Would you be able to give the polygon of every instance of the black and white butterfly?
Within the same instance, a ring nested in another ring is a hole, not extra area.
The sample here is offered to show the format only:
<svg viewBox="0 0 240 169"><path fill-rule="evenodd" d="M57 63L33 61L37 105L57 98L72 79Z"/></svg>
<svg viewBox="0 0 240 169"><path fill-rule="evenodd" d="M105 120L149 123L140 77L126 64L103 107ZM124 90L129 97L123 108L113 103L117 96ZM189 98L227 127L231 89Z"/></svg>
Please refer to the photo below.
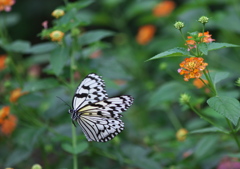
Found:
<svg viewBox="0 0 240 169"><path fill-rule="evenodd" d="M133 98L128 95L124 95L116 97L109 98L105 90L105 86L104 82L101 77L93 73L87 76L80 84L76 90L75 94L72 101L72 109L69 110L72 120L77 121L86 137L88 141L106 142L112 139L124 129L124 124L120 118L122 115L121 113L126 110L131 106L133 102Z"/></svg>

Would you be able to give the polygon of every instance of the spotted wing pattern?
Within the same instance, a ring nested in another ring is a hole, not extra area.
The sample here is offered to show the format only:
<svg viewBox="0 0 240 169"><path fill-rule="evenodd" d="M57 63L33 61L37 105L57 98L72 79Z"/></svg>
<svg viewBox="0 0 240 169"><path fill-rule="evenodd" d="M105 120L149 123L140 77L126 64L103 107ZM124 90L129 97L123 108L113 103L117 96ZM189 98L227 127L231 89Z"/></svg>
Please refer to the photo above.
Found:
<svg viewBox="0 0 240 169"><path fill-rule="evenodd" d="M69 111L72 115L72 119L77 121L86 137L88 141L106 142L112 139L124 129L124 124L120 118L122 115L121 113L126 110L131 106L133 102L133 98L129 95L125 95L117 97L108 98L108 96L105 90L105 86L104 82L101 77L97 75L92 73L87 76L78 87L72 101L72 107L74 108Z"/></svg>
<svg viewBox="0 0 240 169"><path fill-rule="evenodd" d="M122 115L121 113L129 108L133 102L133 98L131 96L125 95L124 96L114 97L88 105L87 105L79 110L82 113L79 119L77 119L78 124L80 125L84 133L88 140L89 141L105 142L110 140L112 139L124 129L124 124L120 118Z"/></svg>

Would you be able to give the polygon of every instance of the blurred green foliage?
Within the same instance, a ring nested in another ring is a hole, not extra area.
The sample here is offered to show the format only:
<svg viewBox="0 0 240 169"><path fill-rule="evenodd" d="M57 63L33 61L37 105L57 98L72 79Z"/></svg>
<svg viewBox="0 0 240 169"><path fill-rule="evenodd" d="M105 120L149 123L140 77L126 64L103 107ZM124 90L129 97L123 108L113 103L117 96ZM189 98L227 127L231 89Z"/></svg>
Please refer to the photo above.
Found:
<svg viewBox="0 0 240 169"><path fill-rule="evenodd" d="M192 104L205 115L218 121L223 121L221 116L207 106L206 101L209 97L202 89L197 89L191 82L185 82L177 72L183 57L163 58L159 60L145 61L156 55L167 50L177 47L185 48L184 41L179 33L172 25L179 20L184 21L183 35L188 36L187 32L201 31L202 27L197 20L201 15L208 16L210 20L205 29L211 33L216 42L226 42L232 44L239 44L240 32L240 3L236 0L229 1L221 0L196 0L176 1L176 7L168 16L160 17L155 17L151 11L160 1L154 0L104 0L100 1L86 0L81 0L72 2L46 1L42 3L35 1L17 1L10 12L0 12L0 29L7 28L8 32L7 39L1 33L0 42L0 53L9 55L9 63L5 69L0 71L1 85L0 83L1 106L11 106L10 113L15 115L18 119L17 127L10 136L0 135L0 168L11 167L15 169L22 168L29 168L38 162L44 169L53 168L73 168L72 159L72 154L77 154L79 168L88 169L114 168L169 169L209 169L216 168L224 157L239 158L240 156L237 145L231 137L223 133L202 119L187 107L179 104L179 98L182 93L190 94ZM78 126L77 129L77 148L72 150L71 119L67 107L58 97L70 104L76 87L86 75L93 72L103 76L109 96L128 94L134 96L134 103L128 111L123 113L123 120L125 124L125 130L110 142L102 143L88 142ZM225 48L223 49L210 51L206 59L212 70L223 72L228 72L228 76L224 73L219 78L217 86L220 93L239 100L239 88L234 84L240 74L239 63L239 48ZM152 40L146 45L137 44L136 38L139 28L148 24L156 26L156 32ZM64 45L47 39L40 39L57 29L65 32ZM10 92L19 87L29 93L20 97L16 103L9 102ZM185 128L190 132L186 140L182 142L178 141L175 135L180 128ZM59 8L65 10L66 14L58 19L50 18L51 12ZM41 34L41 24L45 19L49 19L49 29ZM75 39L72 33L77 28L80 34ZM219 124L227 129L227 121ZM235 123L238 124L238 119L234 119ZM31 22L26 21L31 18Z"/></svg>

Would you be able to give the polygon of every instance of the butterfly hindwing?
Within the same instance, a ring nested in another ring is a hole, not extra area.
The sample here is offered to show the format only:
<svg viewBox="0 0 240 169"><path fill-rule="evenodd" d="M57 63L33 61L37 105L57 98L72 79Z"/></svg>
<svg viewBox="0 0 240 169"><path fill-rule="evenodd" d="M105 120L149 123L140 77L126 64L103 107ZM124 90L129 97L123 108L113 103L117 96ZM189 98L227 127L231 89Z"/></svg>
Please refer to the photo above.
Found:
<svg viewBox="0 0 240 169"><path fill-rule="evenodd" d="M80 120L78 120L79 125L83 128L83 132L88 130L91 131L87 133L85 132L84 132L89 141L93 141L104 142L108 141L115 137L118 134L124 129L124 124L120 118L123 115L120 113L128 109L133 102L133 98L131 96L125 95L123 96L115 97L111 98L88 105L87 105L78 111L82 112L82 113L80 117Z"/></svg>

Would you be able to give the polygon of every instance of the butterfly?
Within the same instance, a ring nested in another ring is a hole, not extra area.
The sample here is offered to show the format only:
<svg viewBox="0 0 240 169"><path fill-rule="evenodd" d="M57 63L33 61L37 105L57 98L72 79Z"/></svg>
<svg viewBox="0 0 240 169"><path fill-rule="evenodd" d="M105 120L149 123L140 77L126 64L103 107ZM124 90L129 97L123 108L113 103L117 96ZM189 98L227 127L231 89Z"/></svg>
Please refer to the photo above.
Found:
<svg viewBox="0 0 240 169"><path fill-rule="evenodd" d="M106 142L112 139L124 129L124 124L120 118L122 115L121 113L126 110L131 106L133 102L133 98L128 95L123 95L121 96L108 98L108 96L105 89L105 85L103 80L97 74L91 73L83 80L77 88L72 100L72 107L69 111L72 120L77 122L80 126L82 130L88 141Z"/></svg>

